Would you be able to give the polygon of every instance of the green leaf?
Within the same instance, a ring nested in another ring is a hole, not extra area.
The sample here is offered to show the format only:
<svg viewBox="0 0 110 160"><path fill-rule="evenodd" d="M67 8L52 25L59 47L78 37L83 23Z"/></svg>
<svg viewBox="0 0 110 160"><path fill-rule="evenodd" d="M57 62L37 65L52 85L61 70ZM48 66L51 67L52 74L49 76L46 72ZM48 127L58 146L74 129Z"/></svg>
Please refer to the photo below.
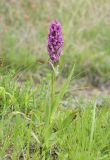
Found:
<svg viewBox="0 0 110 160"><path fill-rule="evenodd" d="M63 120L62 125L63 130L64 129L68 127L76 117L76 112L73 112L71 113Z"/></svg>
<svg viewBox="0 0 110 160"><path fill-rule="evenodd" d="M59 105L61 101L69 86L70 82L71 79L73 74L75 65L74 65L70 73L68 78L64 83L60 90L60 93L58 95L55 99L53 106L51 110L51 115L53 116L55 112L56 112Z"/></svg>

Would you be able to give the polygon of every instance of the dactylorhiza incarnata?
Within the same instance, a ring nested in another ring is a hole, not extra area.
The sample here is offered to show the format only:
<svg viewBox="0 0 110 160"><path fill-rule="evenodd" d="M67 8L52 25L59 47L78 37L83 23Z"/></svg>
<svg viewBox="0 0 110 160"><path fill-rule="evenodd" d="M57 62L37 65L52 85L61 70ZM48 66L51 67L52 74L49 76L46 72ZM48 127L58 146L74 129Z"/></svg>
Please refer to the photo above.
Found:
<svg viewBox="0 0 110 160"><path fill-rule="evenodd" d="M52 63L54 64L58 62L60 58L60 57L62 54L62 49L64 41L63 40L62 31L62 27L60 23L56 20L54 21L50 24L50 28L48 36L48 44L47 46L48 50L48 54Z"/></svg>

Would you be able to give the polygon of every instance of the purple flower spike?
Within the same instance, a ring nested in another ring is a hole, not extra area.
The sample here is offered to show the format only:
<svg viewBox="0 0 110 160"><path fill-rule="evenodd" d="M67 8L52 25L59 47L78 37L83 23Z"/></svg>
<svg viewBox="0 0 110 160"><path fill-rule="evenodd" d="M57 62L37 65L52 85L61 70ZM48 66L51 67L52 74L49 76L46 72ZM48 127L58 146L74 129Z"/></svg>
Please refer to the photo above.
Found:
<svg viewBox="0 0 110 160"><path fill-rule="evenodd" d="M63 41L62 32L62 28L60 23L56 20L52 22L50 26L50 30L48 36L48 47L47 45L48 50L48 54L52 62L53 63L54 63L58 62L61 55L62 55L62 51L63 43L64 43Z"/></svg>

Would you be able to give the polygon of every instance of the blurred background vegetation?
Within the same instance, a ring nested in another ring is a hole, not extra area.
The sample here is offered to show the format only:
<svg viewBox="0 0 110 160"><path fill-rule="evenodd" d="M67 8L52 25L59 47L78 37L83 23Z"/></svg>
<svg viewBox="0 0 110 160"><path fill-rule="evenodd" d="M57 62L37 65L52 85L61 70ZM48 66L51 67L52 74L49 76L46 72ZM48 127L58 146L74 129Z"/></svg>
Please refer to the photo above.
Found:
<svg viewBox="0 0 110 160"><path fill-rule="evenodd" d="M10 69L20 72L23 71L23 77L25 72L30 71L39 74L45 73L45 71L48 71L48 58L46 44L47 46L47 37L49 25L52 20L57 19L61 22L63 28L64 44L63 55L60 62L61 69L63 77L66 77L73 64L75 64L75 75L76 79L81 79L79 78L86 77L83 81L87 81L95 87L99 87L103 85L107 88L110 86L110 75L109 77L110 69L110 10L110 0L64 0L18 0L0 0L0 47L1 69L2 73L7 73L7 68Z"/></svg>
<svg viewBox="0 0 110 160"><path fill-rule="evenodd" d="M53 160L59 159L61 160L68 159L83 160L81 159L97 160L101 159L106 160L110 159L110 109L110 102L109 98L110 94L110 0L0 0L0 85L0 159L4 160L8 157L13 160L20 159L43 159L38 157L43 156ZM55 19L57 19L61 22L63 30L64 42L63 55L60 61L60 72L56 84L54 100L51 94L51 70L48 63L47 42L48 33L50 22ZM75 64L75 71L70 85L68 84L69 80L67 78L74 64ZM50 116L50 110L57 110L54 115ZM68 87L68 92L64 92Z"/></svg>

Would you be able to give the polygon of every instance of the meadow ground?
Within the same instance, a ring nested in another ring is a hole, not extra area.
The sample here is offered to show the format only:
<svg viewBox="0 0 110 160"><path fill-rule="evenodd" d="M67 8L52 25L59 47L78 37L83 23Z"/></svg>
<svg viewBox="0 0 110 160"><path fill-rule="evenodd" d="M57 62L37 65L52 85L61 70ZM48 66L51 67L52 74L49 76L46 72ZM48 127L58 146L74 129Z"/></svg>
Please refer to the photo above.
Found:
<svg viewBox="0 0 110 160"><path fill-rule="evenodd" d="M110 160L110 106L110 45L110 0L37 0L18 0L0 0L0 160L83 160ZM48 63L47 44L47 36L50 22L54 19L58 19L61 23L63 28L64 44L63 52L64 54L61 58L59 65L59 75L56 80L54 96L50 95L52 91L51 70ZM75 64L74 70L72 69Z"/></svg>

